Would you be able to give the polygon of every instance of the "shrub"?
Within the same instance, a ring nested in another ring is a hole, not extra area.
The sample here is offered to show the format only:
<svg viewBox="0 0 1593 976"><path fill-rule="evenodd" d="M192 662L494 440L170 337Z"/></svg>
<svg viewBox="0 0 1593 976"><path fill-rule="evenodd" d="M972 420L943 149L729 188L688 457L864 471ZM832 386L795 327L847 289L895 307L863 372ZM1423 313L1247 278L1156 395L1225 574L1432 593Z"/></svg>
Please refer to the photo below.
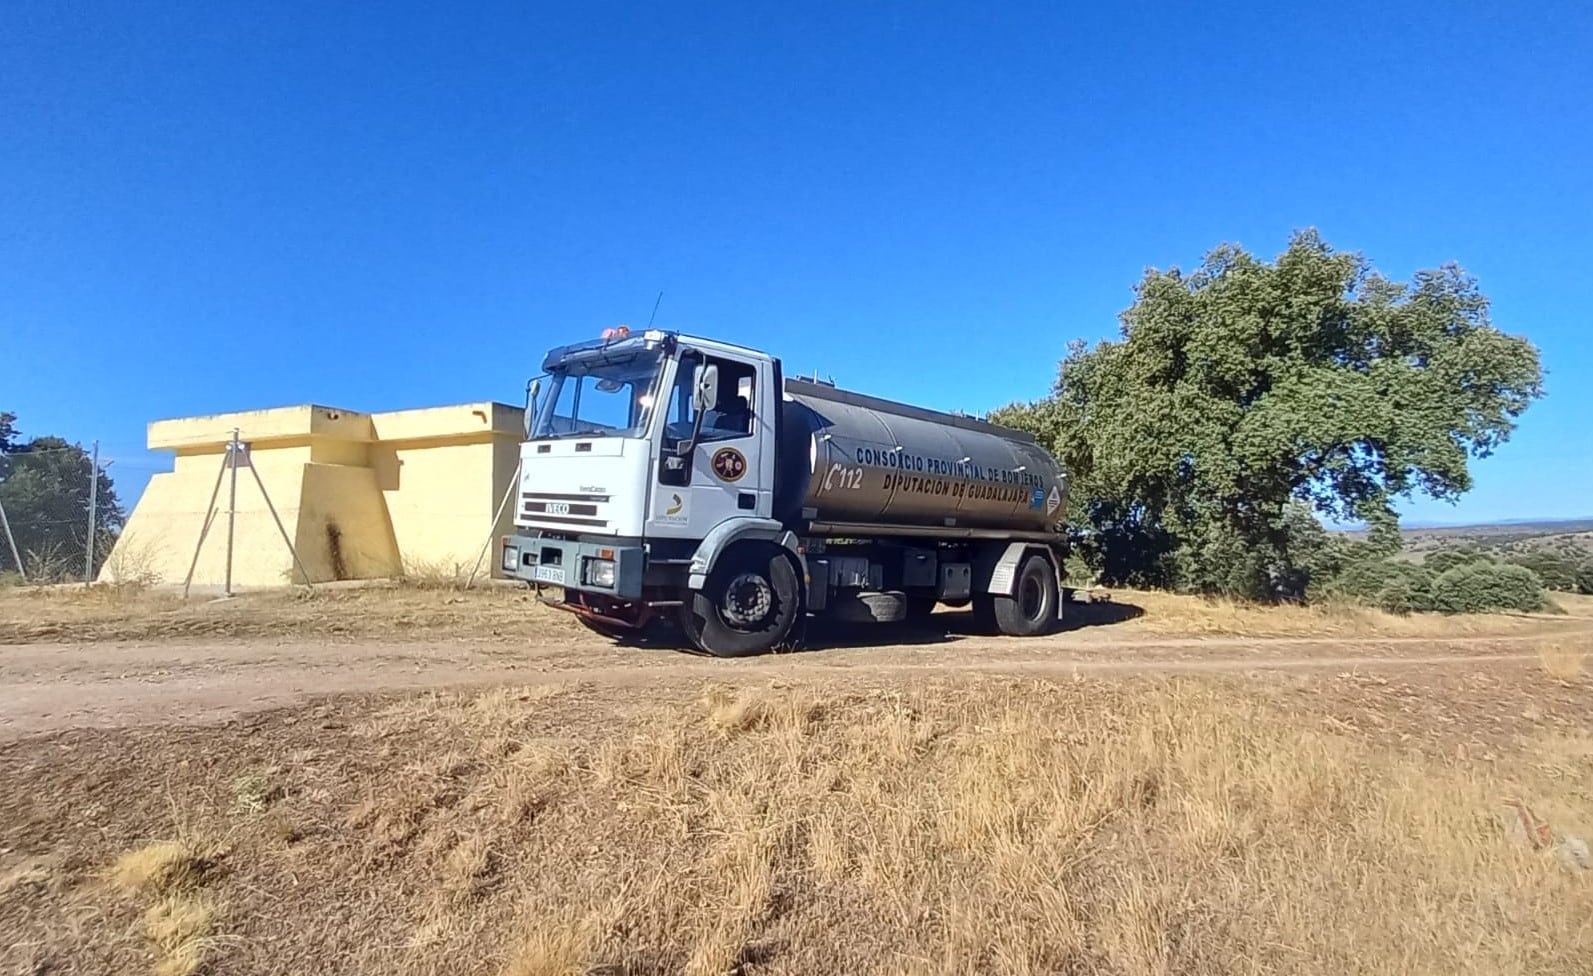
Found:
<svg viewBox="0 0 1593 976"><path fill-rule="evenodd" d="M1423 565L1388 559L1370 559L1349 564L1329 585L1329 592L1395 613L1405 613L1431 609L1433 576Z"/></svg>
<svg viewBox="0 0 1593 976"><path fill-rule="evenodd" d="M1575 592L1578 588L1578 565L1563 555L1552 552L1539 550L1510 556L1504 561L1532 570L1540 579L1547 589L1559 592Z"/></svg>
<svg viewBox="0 0 1593 976"><path fill-rule="evenodd" d="M1543 609L1546 604L1546 597L1541 579L1530 570L1518 565L1479 562L1456 566L1439 575L1432 584L1432 602L1435 609L1448 613L1476 613L1512 610L1528 612Z"/></svg>
<svg viewBox="0 0 1593 976"><path fill-rule="evenodd" d="M1380 590L1375 599L1375 605L1384 610L1392 613L1405 614L1428 608L1430 593L1420 591L1408 578L1394 577Z"/></svg>
<svg viewBox="0 0 1593 976"><path fill-rule="evenodd" d="M1577 576L1577 592L1586 595L1593 595L1593 559L1589 559L1580 566Z"/></svg>
<svg viewBox="0 0 1593 976"><path fill-rule="evenodd" d="M1464 545L1441 548L1427 554L1423 560L1423 564L1435 577L1455 567L1488 559L1486 555L1474 546Z"/></svg>

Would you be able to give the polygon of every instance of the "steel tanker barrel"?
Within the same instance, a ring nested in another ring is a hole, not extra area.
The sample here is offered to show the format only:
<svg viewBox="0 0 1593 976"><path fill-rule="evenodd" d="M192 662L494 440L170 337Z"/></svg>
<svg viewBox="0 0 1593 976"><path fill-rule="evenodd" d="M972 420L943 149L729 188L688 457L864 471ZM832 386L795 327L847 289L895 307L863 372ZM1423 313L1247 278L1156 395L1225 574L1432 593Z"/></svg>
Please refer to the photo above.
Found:
<svg viewBox="0 0 1593 976"><path fill-rule="evenodd" d="M926 410L801 380L787 380L781 427L781 474L787 485L805 487L784 495L781 514L814 522L1051 532L1060 518L1067 491L1066 478L1054 459L1028 435L970 418Z"/></svg>

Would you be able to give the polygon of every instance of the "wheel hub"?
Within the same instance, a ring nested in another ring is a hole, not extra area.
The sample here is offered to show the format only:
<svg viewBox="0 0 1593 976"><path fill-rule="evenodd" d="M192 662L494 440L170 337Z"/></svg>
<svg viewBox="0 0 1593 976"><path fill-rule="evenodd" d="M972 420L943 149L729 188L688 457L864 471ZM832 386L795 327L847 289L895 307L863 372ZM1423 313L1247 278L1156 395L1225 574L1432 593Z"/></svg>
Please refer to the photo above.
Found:
<svg viewBox="0 0 1593 976"><path fill-rule="evenodd" d="M745 629L757 626L765 620L772 609L774 596L769 582L756 573L744 573L734 578L727 587L720 609L721 615L728 624L735 627Z"/></svg>
<svg viewBox="0 0 1593 976"><path fill-rule="evenodd" d="M1031 579L1024 579L1020 585L1019 602L1020 612L1028 619L1037 619L1041 614L1044 603L1044 598L1042 586L1038 581Z"/></svg>

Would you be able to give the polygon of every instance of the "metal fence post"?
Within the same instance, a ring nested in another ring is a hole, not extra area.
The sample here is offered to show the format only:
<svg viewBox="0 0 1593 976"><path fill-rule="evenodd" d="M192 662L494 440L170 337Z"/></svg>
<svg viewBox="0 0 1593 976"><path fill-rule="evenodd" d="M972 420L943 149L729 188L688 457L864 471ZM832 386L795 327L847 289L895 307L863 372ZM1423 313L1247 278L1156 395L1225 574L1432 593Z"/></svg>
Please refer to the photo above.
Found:
<svg viewBox="0 0 1593 976"><path fill-rule="evenodd" d="M18 550L3 503L0 503L0 528L4 529L4 534L17 567L19 578L25 583L27 579L21 556Z"/></svg>
<svg viewBox="0 0 1593 976"><path fill-rule="evenodd" d="M216 503L223 478L227 472L230 458L224 456L223 464L218 468L212 492L205 510L205 517L183 585L183 599L187 599L203 545L213 524L217 512Z"/></svg>
<svg viewBox="0 0 1593 976"><path fill-rule="evenodd" d="M227 533L226 561L224 594L228 597L233 596L232 583L236 502L237 473L240 431L235 427L232 432L232 439L228 448L229 465L231 469L229 495L229 509Z"/></svg>
<svg viewBox="0 0 1593 976"><path fill-rule="evenodd" d="M85 587L93 583L95 551L95 540L97 525L97 485L99 470L99 442L95 440L93 446L89 483L88 514L88 535L86 545L86 562L84 572Z"/></svg>
<svg viewBox="0 0 1593 976"><path fill-rule="evenodd" d="M510 500L520 485L523 463L523 459L516 467L515 472L495 514L489 535L464 585L463 589L469 589L475 577L480 571L482 563L491 547L493 539L497 537L498 525ZM491 574L489 569L489 579Z"/></svg>

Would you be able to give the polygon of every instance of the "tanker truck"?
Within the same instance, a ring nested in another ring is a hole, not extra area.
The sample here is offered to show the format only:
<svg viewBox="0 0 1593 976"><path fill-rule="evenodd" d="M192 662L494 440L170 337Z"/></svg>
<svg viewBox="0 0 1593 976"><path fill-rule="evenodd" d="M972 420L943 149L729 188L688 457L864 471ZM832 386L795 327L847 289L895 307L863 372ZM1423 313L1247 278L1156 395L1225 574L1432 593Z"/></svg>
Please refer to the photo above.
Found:
<svg viewBox="0 0 1593 976"><path fill-rule="evenodd" d="M1007 635L1034 636L1054 630L1060 617L1061 515L1068 483L1055 460L1026 434L982 421L849 392L819 381L783 377L780 359L749 348L672 332L611 330L599 339L554 349L545 356L542 376L528 384L526 441L522 444L513 533L501 539L501 568L604 635L615 636L674 621L694 648L716 656L745 656L794 645L810 616L883 623L926 617L938 603L972 607L980 628Z"/></svg>

